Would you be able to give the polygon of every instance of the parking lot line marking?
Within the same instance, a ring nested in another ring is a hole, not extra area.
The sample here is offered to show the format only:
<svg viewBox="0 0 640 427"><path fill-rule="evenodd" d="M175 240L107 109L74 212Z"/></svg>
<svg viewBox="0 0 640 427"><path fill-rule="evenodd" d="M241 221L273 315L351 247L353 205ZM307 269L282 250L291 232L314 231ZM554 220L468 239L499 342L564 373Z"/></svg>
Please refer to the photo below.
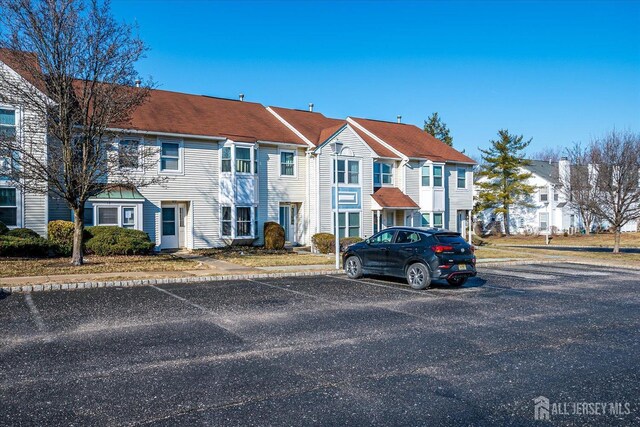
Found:
<svg viewBox="0 0 640 427"><path fill-rule="evenodd" d="M299 291L289 289L279 286L260 281L252 279L245 279L245 280L269 287L289 292L303 296L309 297L327 302L333 302L329 300L328 299L311 294Z"/></svg>
<svg viewBox="0 0 640 427"><path fill-rule="evenodd" d="M406 292L419 295L426 296L425 292L409 289L405 289L399 286L392 286L378 283L374 283L370 280L376 280L374 279L360 280L341 277L335 276L326 276L331 277L348 281L352 281L352 282L368 284L374 286Z"/></svg>
<svg viewBox="0 0 640 427"><path fill-rule="evenodd" d="M541 267L537 267L541 269L546 273L571 275L576 276L608 276L612 274L612 272L592 271L582 271L577 268L570 268L539 266ZM534 269L519 269L513 271L529 273L537 271Z"/></svg>
<svg viewBox="0 0 640 427"><path fill-rule="evenodd" d="M493 275L517 277L532 280L550 280L557 279L557 276L552 275L538 274L529 273L513 270L498 270L493 268L487 271L483 270L480 272L484 275L485 274Z"/></svg>
<svg viewBox="0 0 640 427"><path fill-rule="evenodd" d="M31 293L27 293L24 298L38 329L42 332L46 332L46 327L44 323L43 319L40 313L32 299Z"/></svg>
<svg viewBox="0 0 640 427"><path fill-rule="evenodd" d="M192 302L182 297L164 289L158 287L154 285L151 285L151 287L157 290L173 297L191 306L199 309L204 312L210 311L206 308L198 304Z"/></svg>

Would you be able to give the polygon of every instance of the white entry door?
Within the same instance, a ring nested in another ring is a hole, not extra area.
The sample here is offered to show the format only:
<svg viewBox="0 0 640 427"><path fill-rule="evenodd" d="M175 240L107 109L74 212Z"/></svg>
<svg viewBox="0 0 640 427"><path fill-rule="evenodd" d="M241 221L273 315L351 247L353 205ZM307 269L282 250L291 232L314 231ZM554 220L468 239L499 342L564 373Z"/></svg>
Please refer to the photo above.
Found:
<svg viewBox="0 0 640 427"><path fill-rule="evenodd" d="M283 228L285 232L285 239L287 242L294 243L296 239L295 237L296 223L296 210L295 205L288 205L280 205L279 212L279 223Z"/></svg>
<svg viewBox="0 0 640 427"><path fill-rule="evenodd" d="M161 231L162 236L161 241L161 249L174 249L186 247L186 224L187 206L183 203L178 203L176 204L162 204L161 222L162 220Z"/></svg>

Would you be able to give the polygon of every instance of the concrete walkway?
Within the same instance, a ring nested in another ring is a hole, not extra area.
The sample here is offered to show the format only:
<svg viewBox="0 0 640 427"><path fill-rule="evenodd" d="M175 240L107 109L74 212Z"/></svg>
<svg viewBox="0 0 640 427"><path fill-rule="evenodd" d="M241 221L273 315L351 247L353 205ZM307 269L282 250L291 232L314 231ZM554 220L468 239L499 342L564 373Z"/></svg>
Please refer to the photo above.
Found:
<svg viewBox="0 0 640 427"><path fill-rule="evenodd" d="M210 257L200 255L185 251L174 252L173 255L184 259L200 263L208 269L208 270L217 272L221 274L246 274L258 272L257 268L243 266L231 263L226 261L214 259Z"/></svg>

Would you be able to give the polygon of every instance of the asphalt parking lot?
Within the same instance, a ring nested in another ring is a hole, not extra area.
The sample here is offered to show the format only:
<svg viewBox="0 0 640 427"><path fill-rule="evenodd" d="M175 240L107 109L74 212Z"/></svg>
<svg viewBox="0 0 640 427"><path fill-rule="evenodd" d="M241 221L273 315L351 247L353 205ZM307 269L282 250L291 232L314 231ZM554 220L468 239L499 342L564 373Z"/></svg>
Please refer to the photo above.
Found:
<svg viewBox="0 0 640 427"><path fill-rule="evenodd" d="M568 403L566 414L550 412L550 422L565 425L638 425L640 421L640 272L578 265L506 265L500 268L485 268L461 289L440 285L426 291L413 291L401 282L376 278L352 281L342 276L238 281L116 289L112 288L5 295L0 301L0 425L238 425L534 425L534 399L544 395L552 404ZM573 403L618 403L616 414L576 414Z"/></svg>

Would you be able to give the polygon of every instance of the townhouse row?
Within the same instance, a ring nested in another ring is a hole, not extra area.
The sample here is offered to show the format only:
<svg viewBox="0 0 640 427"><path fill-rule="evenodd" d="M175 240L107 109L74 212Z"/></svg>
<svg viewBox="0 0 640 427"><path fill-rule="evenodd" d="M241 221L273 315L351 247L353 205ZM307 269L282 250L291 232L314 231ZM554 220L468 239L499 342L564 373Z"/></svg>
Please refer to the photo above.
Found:
<svg viewBox="0 0 640 427"><path fill-rule="evenodd" d="M266 221L279 222L285 230L287 241L293 245L310 245L313 234L320 232L333 233L336 207L340 236L367 237L388 226L407 225L466 230L472 205L473 160L412 125L358 118L334 119L313 111L268 107L255 103L159 90L153 90L145 104L136 109L128 126L117 130L118 137L113 143L123 170L127 173L166 178L163 182L138 188L119 188L95 196L86 204L85 221L86 225L114 225L146 231L159 250L180 248L195 249L237 244L262 244L263 226ZM49 220L72 220L71 212L64 202L50 195L22 194L19 187L7 179L0 179L0 221L11 227L29 227L44 235ZM0 105L0 132L23 139L22 118L29 114L18 100L5 102ZM156 157L151 167L144 156L130 156L144 150L154 150ZM3 73L20 73L1 62ZM0 167L12 167L5 160Z"/></svg>

